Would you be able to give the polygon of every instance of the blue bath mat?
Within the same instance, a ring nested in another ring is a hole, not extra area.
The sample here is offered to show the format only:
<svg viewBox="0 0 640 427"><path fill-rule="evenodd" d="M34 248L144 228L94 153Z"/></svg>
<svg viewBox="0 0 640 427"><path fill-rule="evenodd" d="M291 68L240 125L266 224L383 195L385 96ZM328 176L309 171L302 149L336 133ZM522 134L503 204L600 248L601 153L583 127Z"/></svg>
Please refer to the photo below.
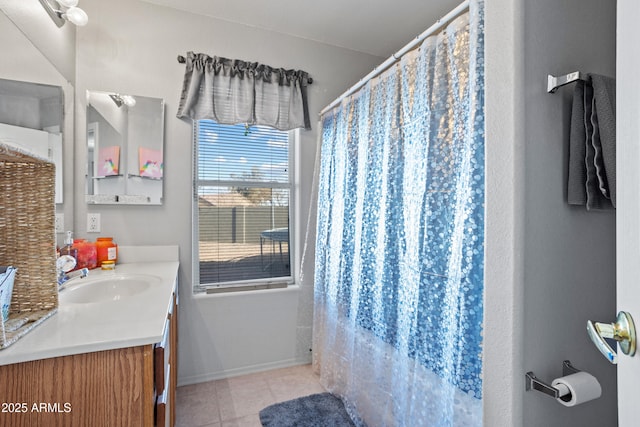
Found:
<svg viewBox="0 0 640 427"><path fill-rule="evenodd" d="M355 426L348 415L342 402L339 398L329 393L319 393L272 405L260 411L259 415L261 423L265 427L353 427Z"/></svg>

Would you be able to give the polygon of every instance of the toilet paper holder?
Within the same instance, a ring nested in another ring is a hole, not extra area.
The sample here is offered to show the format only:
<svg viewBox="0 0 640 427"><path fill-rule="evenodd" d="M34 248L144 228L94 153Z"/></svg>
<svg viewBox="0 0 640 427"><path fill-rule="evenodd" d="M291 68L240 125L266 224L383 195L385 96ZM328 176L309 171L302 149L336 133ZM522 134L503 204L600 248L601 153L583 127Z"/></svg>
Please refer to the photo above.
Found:
<svg viewBox="0 0 640 427"><path fill-rule="evenodd" d="M533 372L530 371L526 373L526 391L533 390L541 391L541 392L557 399L560 397L559 390L537 378ZM563 372L562 376L566 376L579 372L581 371L574 367L568 359L563 362Z"/></svg>

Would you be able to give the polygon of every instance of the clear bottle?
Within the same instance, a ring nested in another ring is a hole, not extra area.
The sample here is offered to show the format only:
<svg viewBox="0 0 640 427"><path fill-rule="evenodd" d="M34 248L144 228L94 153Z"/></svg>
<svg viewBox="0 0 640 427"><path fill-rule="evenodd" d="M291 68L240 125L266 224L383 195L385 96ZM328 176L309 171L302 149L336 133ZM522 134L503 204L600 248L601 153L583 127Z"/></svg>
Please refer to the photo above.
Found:
<svg viewBox="0 0 640 427"><path fill-rule="evenodd" d="M77 248L73 247L74 240L73 239L73 231L67 231L67 236L64 242L66 244L60 250L60 255L68 255L72 257L76 260L76 266L74 270L78 268L77 266L78 256L78 252Z"/></svg>

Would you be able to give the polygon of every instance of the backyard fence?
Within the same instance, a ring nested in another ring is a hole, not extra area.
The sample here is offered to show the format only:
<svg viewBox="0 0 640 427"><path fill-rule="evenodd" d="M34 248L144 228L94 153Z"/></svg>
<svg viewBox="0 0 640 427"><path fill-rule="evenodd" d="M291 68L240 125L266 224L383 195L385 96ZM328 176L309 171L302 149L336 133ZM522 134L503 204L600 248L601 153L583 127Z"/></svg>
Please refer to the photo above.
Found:
<svg viewBox="0 0 640 427"><path fill-rule="evenodd" d="M200 228L199 235L200 242L243 243L260 243L260 236L263 231L278 228L288 227L289 217L289 210L287 206L248 206L228 207L200 206L199 211L199 224Z"/></svg>

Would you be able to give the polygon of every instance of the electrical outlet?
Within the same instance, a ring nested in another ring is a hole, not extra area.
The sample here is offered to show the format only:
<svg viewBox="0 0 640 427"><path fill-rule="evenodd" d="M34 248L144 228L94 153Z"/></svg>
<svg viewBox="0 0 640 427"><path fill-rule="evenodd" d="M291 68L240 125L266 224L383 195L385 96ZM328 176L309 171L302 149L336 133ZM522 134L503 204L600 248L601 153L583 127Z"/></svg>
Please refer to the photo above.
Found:
<svg viewBox="0 0 640 427"><path fill-rule="evenodd" d="M88 213L87 216L87 232L97 233L101 231L100 217L100 213Z"/></svg>
<svg viewBox="0 0 640 427"><path fill-rule="evenodd" d="M55 232L58 233L63 233L65 229L64 224L64 214L62 213L56 213L55 216Z"/></svg>

